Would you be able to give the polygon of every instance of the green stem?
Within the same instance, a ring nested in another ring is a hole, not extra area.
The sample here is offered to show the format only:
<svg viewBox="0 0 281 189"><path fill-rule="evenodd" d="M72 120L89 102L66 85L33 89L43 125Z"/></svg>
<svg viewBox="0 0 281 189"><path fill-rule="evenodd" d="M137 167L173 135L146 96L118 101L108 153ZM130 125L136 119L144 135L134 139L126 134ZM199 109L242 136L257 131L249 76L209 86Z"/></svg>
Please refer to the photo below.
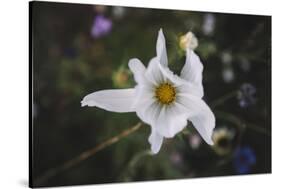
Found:
<svg viewBox="0 0 281 189"><path fill-rule="evenodd" d="M267 136L271 136L271 134L264 128L259 126L253 125L255 124L244 122L246 121L242 120L233 114L221 111L215 111L216 117L230 121L232 123L238 127L243 130L246 129L250 129L256 132L267 135Z"/></svg>
<svg viewBox="0 0 281 189"><path fill-rule="evenodd" d="M224 102L232 98L237 96L238 92L238 90L235 90L221 97L213 102L212 102L210 106L214 108L224 103L226 103Z"/></svg>
<svg viewBox="0 0 281 189"><path fill-rule="evenodd" d="M91 157L108 146L118 142L121 139L127 136L136 131L141 127L142 123L140 122L130 128L125 130L119 134L109 139L90 149L81 153L81 154L68 161L64 162L63 164L56 167L50 169L37 178L36 178L34 182L36 186L40 185L60 173L77 165L83 161Z"/></svg>
<svg viewBox="0 0 281 189"><path fill-rule="evenodd" d="M133 176L134 172L135 169L134 169L139 160L144 157L148 155L152 155L150 148L149 150L145 150L138 153L130 160L125 169L124 172L121 177L123 177L124 182L125 181L129 181L129 176Z"/></svg>

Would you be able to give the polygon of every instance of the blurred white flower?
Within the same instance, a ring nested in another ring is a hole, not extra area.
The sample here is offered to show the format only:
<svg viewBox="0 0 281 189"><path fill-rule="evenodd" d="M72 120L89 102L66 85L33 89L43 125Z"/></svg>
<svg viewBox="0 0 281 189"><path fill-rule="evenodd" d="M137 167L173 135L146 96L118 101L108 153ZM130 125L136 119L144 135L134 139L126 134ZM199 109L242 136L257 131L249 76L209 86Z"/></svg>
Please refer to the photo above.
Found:
<svg viewBox="0 0 281 189"><path fill-rule="evenodd" d="M205 13L202 27L202 30L205 35L209 35L213 34L215 26L215 22L216 20L214 15L210 13L206 14Z"/></svg>
<svg viewBox="0 0 281 189"><path fill-rule="evenodd" d="M224 155L230 152L232 148L232 143L231 143L235 135L233 130L231 130L224 126L214 130L212 138L214 142L213 148L217 154L222 155Z"/></svg>
<svg viewBox="0 0 281 189"><path fill-rule="evenodd" d="M181 72L181 76L175 75L168 67L168 63L165 39L161 28L158 35L156 47L157 56L151 59L147 68L138 59L134 58L129 61L129 69L133 72L135 80L137 84L134 88L129 89L107 90L97 91L86 96L81 102L82 106L95 106L109 111L118 112L136 112L140 119L151 126L151 134L148 139L153 153L158 153L161 147L164 137L171 138L184 129L187 124L187 120L190 120L203 138L209 145L214 144L211 138L215 123L215 118L213 113L206 103L202 100L203 94L202 78L203 66L198 56L190 49L186 49L186 61Z"/></svg>
<svg viewBox="0 0 281 189"><path fill-rule="evenodd" d="M231 83L235 78L235 77L232 66L232 62L233 58L231 53L227 51L223 52L222 51L221 58L223 65L222 73L222 77L225 83Z"/></svg>
<svg viewBox="0 0 281 189"><path fill-rule="evenodd" d="M231 67L227 67L223 69L222 74L223 79L225 83L231 83L234 79L235 78L233 70Z"/></svg>
<svg viewBox="0 0 281 189"><path fill-rule="evenodd" d="M126 9L124 7L118 6L114 6L112 11L115 18L120 19L124 16Z"/></svg>
<svg viewBox="0 0 281 189"><path fill-rule="evenodd" d="M232 62L232 58L233 60L232 55L232 54L228 52L223 52L221 55L221 59L223 63L223 64L228 65L230 65Z"/></svg>
<svg viewBox="0 0 281 189"><path fill-rule="evenodd" d="M179 45L182 50L190 49L195 50L193 49L197 48L198 44L198 41L195 35L191 32L187 32L186 34L181 36L179 39Z"/></svg>

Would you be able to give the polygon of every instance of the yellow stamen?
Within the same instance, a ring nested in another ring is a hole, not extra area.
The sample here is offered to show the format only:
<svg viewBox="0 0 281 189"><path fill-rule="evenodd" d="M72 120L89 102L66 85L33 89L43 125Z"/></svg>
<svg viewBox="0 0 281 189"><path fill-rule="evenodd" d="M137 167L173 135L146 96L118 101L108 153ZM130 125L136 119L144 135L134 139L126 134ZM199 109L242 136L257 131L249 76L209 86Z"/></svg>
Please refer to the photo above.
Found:
<svg viewBox="0 0 281 189"><path fill-rule="evenodd" d="M176 92L175 88L170 84L168 83L165 83L161 84L157 87L155 91L155 95L159 102L161 102L163 104L169 104L175 100Z"/></svg>

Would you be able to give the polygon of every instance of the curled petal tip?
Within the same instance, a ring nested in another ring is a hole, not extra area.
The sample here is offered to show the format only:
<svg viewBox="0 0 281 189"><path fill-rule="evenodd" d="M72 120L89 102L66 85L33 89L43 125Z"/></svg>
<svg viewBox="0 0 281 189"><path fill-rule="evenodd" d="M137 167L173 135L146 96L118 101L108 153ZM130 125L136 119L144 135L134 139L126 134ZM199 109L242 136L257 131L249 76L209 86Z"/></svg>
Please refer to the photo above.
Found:
<svg viewBox="0 0 281 189"><path fill-rule="evenodd" d="M156 155L160 150L160 148L158 149L156 149L152 147L151 150L150 154L152 155Z"/></svg>
<svg viewBox="0 0 281 189"><path fill-rule="evenodd" d="M214 142L211 140L207 142L209 145L214 145Z"/></svg>
<svg viewBox="0 0 281 189"><path fill-rule="evenodd" d="M81 101L81 107L83 107L87 105L84 101Z"/></svg>
<svg viewBox="0 0 281 189"><path fill-rule="evenodd" d="M128 65L130 69L132 69L134 65L136 60L138 60L136 58L132 58L131 60L130 58Z"/></svg>
<svg viewBox="0 0 281 189"><path fill-rule="evenodd" d="M81 102L81 107L89 106L89 102L87 102L84 98Z"/></svg>
<svg viewBox="0 0 281 189"><path fill-rule="evenodd" d="M209 137L205 140L208 145L214 145L214 143L212 137L212 133L210 137Z"/></svg>
<svg viewBox="0 0 281 189"><path fill-rule="evenodd" d="M158 36L162 39L160 40L165 40L163 30L164 29L160 28L158 34Z"/></svg>
<svg viewBox="0 0 281 189"><path fill-rule="evenodd" d="M166 65L164 66L168 66L168 62L166 49L166 45L165 38L161 27L160 30L159 29L156 45L156 53L159 60L161 64Z"/></svg>

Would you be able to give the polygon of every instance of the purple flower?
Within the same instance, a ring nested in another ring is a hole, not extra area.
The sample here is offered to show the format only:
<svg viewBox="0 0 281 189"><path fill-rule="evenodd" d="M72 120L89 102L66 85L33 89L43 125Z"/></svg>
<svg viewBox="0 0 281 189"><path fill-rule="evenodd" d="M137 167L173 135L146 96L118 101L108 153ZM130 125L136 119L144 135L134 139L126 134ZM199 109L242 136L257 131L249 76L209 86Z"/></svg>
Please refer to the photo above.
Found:
<svg viewBox="0 0 281 189"><path fill-rule="evenodd" d="M97 15L94 19L93 24L91 30L91 34L94 38L98 38L102 37L106 35L111 31L112 27L112 21L110 19L106 18L102 15Z"/></svg>
<svg viewBox="0 0 281 189"><path fill-rule="evenodd" d="M252 84L246 83L242 85L238 94L238 98L240 107L245 108L256 103L256 89Z"/></svg>
<svg viewBox="0 0 281 189"><path fill-rule="evenodd" d="M171 153L170 158L171 162L176 166L181 166L183 162L183 160L182 156L179 152L175 151Z"/></svg>
<svg viewBox="0 0 281 189"><path fill-rule="evenodd" d="M194 134L190 136L189 139L189 143L192 149L198 149L202 142L202 140L198 134Z"/></svg>
<svg viewBox="0 0 281 189"><path fill-rule="evenodd" d="M256 157L254 151L249 147L244 147L237 149L234 155L234 165L235 169L238 174L246 174L250 172L251 171L251 167L256 163Z"/></svg>

